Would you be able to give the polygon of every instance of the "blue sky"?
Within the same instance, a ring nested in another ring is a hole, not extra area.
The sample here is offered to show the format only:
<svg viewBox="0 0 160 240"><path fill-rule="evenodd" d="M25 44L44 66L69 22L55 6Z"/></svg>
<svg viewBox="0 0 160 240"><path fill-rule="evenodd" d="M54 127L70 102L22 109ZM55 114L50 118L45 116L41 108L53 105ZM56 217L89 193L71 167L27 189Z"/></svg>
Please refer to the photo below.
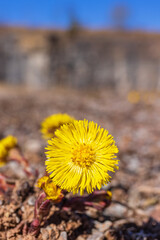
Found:
<svg viewBox="0 0 160 240"><path fill-rule="evenodd" d="M30 27L37 27L60 28L66 28L69 26L71 13L76 16L77 19L82 26L94 29L109 28L113 25L111 17L111 13L114 7L121 4L125 6L129 9L129 15L127 21L127 28L131 29L153 31L160 31L160 0L93 0L0 0L0 24L13 25L24 25Z"/></svg>

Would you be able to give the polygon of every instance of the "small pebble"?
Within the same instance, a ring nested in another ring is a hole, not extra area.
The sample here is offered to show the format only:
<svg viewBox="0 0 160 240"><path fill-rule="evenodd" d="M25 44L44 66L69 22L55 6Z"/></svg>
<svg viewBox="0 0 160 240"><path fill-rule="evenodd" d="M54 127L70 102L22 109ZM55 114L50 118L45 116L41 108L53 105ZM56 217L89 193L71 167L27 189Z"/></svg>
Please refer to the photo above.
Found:
<svg viewBox="0 0 160 240"><path fill-rule="evenodd" d="M79 236L75 239L78 240L85 240L85 238L81 236Z"/></svg>
<svg viewBox="0 0 160 240"><path fill-rule="evenodd" d="M119 220L114 222L114 227L118 228L123 225L127 223L127 220L125 219L121 219Z"/></svg>
<svg viewBox="0 0 160 240"><path fill-rule="evenodd" d="M43 228L41 228L40 231L42 235L42 239L45 240L49 240L49 234L47 230Z"/></svg>
<svg viewBox="0 0 160 240"><path fill-rule="evenodd" d="M63 230L60 234L59 240L67 240L67 233L64 231Z"/></svg>
<svg viewBox="0 0 160 240"><path fill-rule="evenodd" d="M30 152L35 152L36 153L40 151L41 147L41 142L35 139L31 139L33 140L28 140L25 145L26 150Z"/></svg>
<svg viewBox="0 0 160 240"><path fill-rule="evenodd" d="M124 206L120 204L112 204L110 207L105 209L104 214L106 216L121 218L124 218L125 216L126 211L127 213L127 208Z"/></svg>
<svg viewBox="0 0 160 240"><path fill-rule="evenodd" d="M17 215L15 219L17 224L20 222L19 216L18 218Z"/></svg>
<svg viewBox="0 0 160 240"><path fill-rule="evenodd" d="M10 213L14 213L14 209L10 208L9 211Z"/></svg>
<svg viewBox="0 0 160 240"><path fill-rule="evenodd" d="M23 205L21 208L22 213L23 212L25 212L25 207Z"/></svg>
<svg viewBox="0 0 160 240"><path fill-rule="evenodd" d="M30 206L34 206L35 204L36 199L34 198L36 197L33 196L29 197L28 202L29 207Z"/></svg>
<svg viewBox="0 0 160 240"><path fill-rule="evenodd" d="M97 210L93 208L90 208L86 210L86 214L90 217L94 219L98 217L98 211Z"/></svg>
<svg viewBox="0 0 160 240"><path fill-rule="evenodd" d="M97 229L101 232L105 232L107 230L112 226L112 222L110 221L106 221L103 223L97 222L99 221L94 221L95 227Z"/></svg>
<svg viewBox="0 0 160 240"><path fill-rule="evenodd" d="M21 179L26 177L25 172L24 172L22 167L16 162L10 161L7 165L8 169L14 174L15 174L15 176ZM17 170L18 168L18 172Z"/></svg>
<svg viewBox="0 0 160 240"><path fill-rule="evenodd" d="M98 231L95 232L86 239L89 240L103 240L104 238L104 237L103 233L102 233Z"/></svg>

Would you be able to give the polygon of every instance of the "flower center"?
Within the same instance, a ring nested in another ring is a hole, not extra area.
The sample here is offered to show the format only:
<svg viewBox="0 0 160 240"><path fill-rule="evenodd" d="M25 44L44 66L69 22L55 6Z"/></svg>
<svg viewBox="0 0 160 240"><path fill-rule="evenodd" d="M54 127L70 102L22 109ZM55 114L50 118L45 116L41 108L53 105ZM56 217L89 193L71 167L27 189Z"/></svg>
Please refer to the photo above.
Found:
<svg viewBox="0 0 160 240"><path fill-rule="evenodd" d="M91 147L87 145L83 144L81 144L73 150L72 155L72 159L73 163L80 166L81 167L90 167L93 163L95 160L95 154Z"/></svg>

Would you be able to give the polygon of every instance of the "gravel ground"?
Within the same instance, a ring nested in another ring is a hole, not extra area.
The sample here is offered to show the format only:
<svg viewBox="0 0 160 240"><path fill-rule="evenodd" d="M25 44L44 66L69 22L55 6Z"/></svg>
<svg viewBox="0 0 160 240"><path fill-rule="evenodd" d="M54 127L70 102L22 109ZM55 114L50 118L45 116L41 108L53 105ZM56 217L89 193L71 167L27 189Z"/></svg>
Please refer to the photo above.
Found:
<svg viewBox="0 0 160 240"><path fill-rule="evenodd" d="M112 240L153 240L160 239L160 158L160 97L156 94L151 100L146 102L142 101L136 104L128 102L126 96L119 96L117 93L105 90L94 92L90 92L56 88L48 90L27 90L20 87L15 88L0 86L0 138L10 134L16 136L22 149L24 155L33 167L38 169L41 177L45 171L44 162L45 158L44 153L44 149L46 142L41 138L40 127L40 122L49 115L60 112L69 114L78 119L85 119L92 120L107 129L114 136L119 148L120 170L114 175L112 181L103 189L111 190L113 195L111 205L102 211L99 211L93 208L88 208L83 211L71 210L65 211L60 209L60 205L52 206L50 213L46 220L42 225L37 239L50 239L69 240L74 239L81 240L85 239L92 240L101 240L105 239ZM10 177L16 184L14 189L11 188L7 193L0 196L0 239L35 239L33 236L26 235L27 227L31 222L33 218L34 204L40 190L35 187L36 179L26 177L21 168L15 163L10 163L0 169L0 172Z"/></svg>

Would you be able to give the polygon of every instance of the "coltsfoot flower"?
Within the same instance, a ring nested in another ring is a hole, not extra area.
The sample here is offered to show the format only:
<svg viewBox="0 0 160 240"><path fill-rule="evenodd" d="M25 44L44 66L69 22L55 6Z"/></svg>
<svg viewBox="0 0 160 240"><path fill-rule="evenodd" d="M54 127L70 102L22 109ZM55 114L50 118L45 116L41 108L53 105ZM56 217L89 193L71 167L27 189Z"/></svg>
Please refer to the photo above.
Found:
<svg viewBox="0 0 160 240"><path fill-rule="evenodd" d="M46 195L46 198L45 199L53 200L55 202L59 202L63 198L63 194L61 193L61 189L55 185L53 181L47 176L43 176L42 178L38 179L37 186L42 189L43 189Z"/></svg>
<svg viewBox="0 0 160 240"><path fill-rule="evenodd" d="M13 148L17 145L17 138L16 138L13 136L10 135L0 140L0 167L1 167L7 163L7 157L9 153L9 150Z"/></svg>
<svg viewBox="0 0 160 240"><path fill-rule="evenodd" d="M0 167L4 166L6 163L6 158L8 154L8 152L2 143L0 141Z"/></svg>
<svg viewBox="0 0 160 240"><path fill-rule="evenodd" d="M54 135L55 130L56 130L62 126L64 124L70 123L74 121L75 119L67 114L63 114L59 113L60 114L55 114L50 116L45 119L44 120L41 124L41 132L44 138L47 139L52 138Z"/></svg>
<svg viewBox="0 0 160 240"><path fill-rule="evenodd" d="M6 137L1 140L0 143L3 144L4 147L8 150L9 150L17 146L17 138L11 135L10 135Z"/></svg>
<svg viewBox="0 0 160 240"><path fill-rule="evenodd" d="M136 91L130 91L128 94L128 101L133 104L136 104L140 102L140 92Z"/></svg>
<svg viewBox="0 0 160 240"><path fill-rule="evenodd" d="M82 121L82 120L79 121L75 120L74 122L69 124L63 125L60 129L55 132L55 137L48 141L47 151L46 154L47 158L46 163L46 169L55 184L61 188L66 190L70 192L77 193L80 189L80 194L83 194L85 189L89 193L93 192L96 188L100 189L103 184L109 183L110 179L109 171L114 172L114 169L118 169L118 161L116 158L116 153L118 153L118 149L112 136L108 134L108 131L102 128L93 122L89 122L86 120Z"/></svg>

